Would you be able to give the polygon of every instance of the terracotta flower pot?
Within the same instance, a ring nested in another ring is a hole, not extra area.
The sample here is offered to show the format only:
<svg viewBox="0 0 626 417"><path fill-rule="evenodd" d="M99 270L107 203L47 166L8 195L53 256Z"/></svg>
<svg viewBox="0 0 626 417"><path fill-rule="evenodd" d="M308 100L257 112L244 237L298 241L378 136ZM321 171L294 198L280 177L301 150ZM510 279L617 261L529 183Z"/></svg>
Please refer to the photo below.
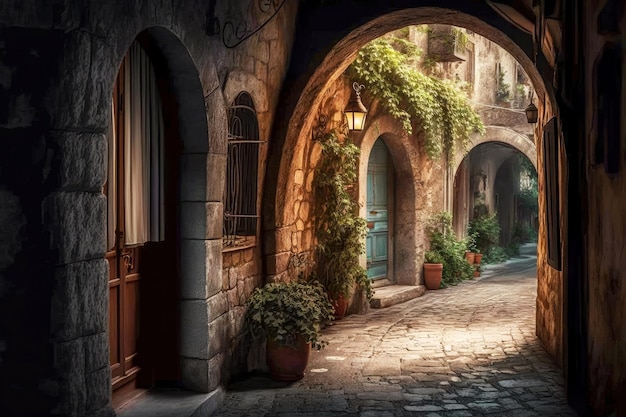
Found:
<svg viewBox="0 0 626 417"><path fill-rule="evenodd" d="M272 378L279 381L295 381L300 379L304 376L304 372L308 363L311 349L311 344L307 342L304 337L298 336L295 341L294 346L284 346L272 339L267 339L266 358L267 362Z"/></svg>
<svg viewBox="0 0 626 417"><path fill-rule="evenodd" d="M442 276L443 264L436 264L424 263L424 278L426 287L431 290L439 289L441 282Z"/></svg>
<svg viewBox="0 0 626 417"><path fill-rule="evenodd" d="M468 263L470 264L474 264L475 260L475 253L471 252L465 252L465 257Z"/></svg>
<svg viewBox="0 0 626 417"><path fill-rule="evenodd" d="M475 253L474 259L474 263L476 264L480 264L482 260L483 254L481 253Z"/></svg>
<svg viewBox="0 0 626 417"><path fill-rule="evenodd" d="M329 294L329 298L335 310L334 315L335 320L339 320L344 317L345 317L348 306L348 300L341 294L332 298Z"/></svg>

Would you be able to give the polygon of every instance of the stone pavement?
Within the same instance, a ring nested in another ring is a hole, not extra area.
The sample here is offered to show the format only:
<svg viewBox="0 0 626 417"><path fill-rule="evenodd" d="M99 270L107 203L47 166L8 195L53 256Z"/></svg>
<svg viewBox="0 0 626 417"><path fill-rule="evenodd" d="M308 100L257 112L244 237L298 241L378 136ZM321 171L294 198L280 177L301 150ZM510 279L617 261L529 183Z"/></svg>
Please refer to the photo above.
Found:
<svg viewBox="0 0 626 417"><path fill-rule="evenodd" d="M555 367L535 336L536 273L530 258L525 268L518 263L512 272L502 269L497 274L445 289L429 291L422 297L388 308L346 317L325 330L325 339L330 343L323 351L313 352L305 377L300 381L289 384L273 382L266 374L257 374L232 384L225 396L224 405L212 415L221 417L258 416L296 417L331 416L426 416L430 417L497 416L577 416L566 404L561 372Z"/></svg>

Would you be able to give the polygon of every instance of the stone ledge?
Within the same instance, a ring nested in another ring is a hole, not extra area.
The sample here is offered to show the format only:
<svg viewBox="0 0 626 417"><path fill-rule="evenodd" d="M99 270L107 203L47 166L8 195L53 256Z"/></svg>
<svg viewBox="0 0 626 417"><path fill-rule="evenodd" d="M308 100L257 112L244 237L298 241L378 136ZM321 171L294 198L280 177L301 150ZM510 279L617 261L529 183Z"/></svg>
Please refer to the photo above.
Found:
<svg viewBox="0 0 626 417"><path fill-rule="evenodd" d="M411 286L405 285L388 285L390 286L380 287L375 289L375 294L370 303L370 308L385 308L422 296L427 288L423 285Z"/></svg>

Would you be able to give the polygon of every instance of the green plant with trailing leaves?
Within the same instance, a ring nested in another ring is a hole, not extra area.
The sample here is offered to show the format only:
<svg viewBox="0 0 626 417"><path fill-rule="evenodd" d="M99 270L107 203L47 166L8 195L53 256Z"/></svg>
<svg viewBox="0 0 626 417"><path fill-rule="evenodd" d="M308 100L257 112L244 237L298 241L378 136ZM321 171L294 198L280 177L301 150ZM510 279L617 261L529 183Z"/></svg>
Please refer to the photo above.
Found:
<svg viewBox="0 0 626 417"><path fill-rule="evenodd" d="M428 253L428 259L432 259L438 255L443 267L441 286L444 287L457 284L473 276L473 268L465 259L465 242L458 240L452 228L452 217L449 212L444 211L433 214L428 220L426 226L426 233L430 241L430 250Z"/></svg>
<svg viewBox="0 0 626 417"><path fill-rule="evenodd" d="M413 56L393 48L394 38L386 37L372 41L360 50L357 56L348 69L348 73L351 78L365 85L370 93L385 107L389 114L401 122L405 131L411 135L414 126L419 126L424 133L426 152L431 159L437 159L443 154L449 164L457 150L466 150L471 135L476 132L484 133L484 126L479 116L472 108L465 93L453 82L424 74L412 64Z"/></svg>
<svg viewBox="0 0 626 417"><path fill-rule="evenodd" d="M363 290L368 302L373 297L373 291L365 269L361 266L359 258L365 251L365 238L367 234L367 222L358 215L359 206L351 191L357 179L358 160L361 150L347 139L341 141L336 131L331 131L318 140L322 150L319 166L314 177L315 209L317 248L318 278L332 297L343 296L348 297L355 287Z"/></svg>
<svg viewBox="0 0 626 417"><path fill-rule="evenodd" d="M263 335L276 341L282 346L293 346L298 335L303 336L311 344L313 348L320 349L326 345L325 341L321 340L321 330L333 320L334 310L322 285L316 281L309 282L298 280L287 282L281 282L269 283L262 287L254 290L247 303L247 310L245 318L247 328L256 336Z"/></svg>

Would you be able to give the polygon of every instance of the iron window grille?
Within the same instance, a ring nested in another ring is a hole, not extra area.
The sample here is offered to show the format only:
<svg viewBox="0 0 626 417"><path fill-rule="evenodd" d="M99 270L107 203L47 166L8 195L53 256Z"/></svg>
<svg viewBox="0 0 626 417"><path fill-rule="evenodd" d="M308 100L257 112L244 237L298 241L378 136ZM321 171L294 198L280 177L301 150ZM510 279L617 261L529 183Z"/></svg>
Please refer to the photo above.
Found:
<svg viewBox="0 0 626 417"><path fill-rule="evenodd" d="M225 249L249 247L255 245L259 218L257 199L259 159L259 145L264 142L259 140L259 130L257 116L251 96L245 92L240 92L229 109L228 116L229 123L227 165L224 199L223 245Z"/></svg>

